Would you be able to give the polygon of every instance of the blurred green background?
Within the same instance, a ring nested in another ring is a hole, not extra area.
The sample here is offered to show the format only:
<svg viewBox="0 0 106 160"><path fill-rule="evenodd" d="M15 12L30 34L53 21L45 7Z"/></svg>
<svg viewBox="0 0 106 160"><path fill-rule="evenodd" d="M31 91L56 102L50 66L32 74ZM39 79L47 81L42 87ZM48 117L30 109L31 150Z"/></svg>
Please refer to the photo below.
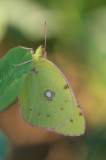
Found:
<svg viewBox="0 0 106 160"><path fill-rule="evenodd" d="M6 158L7 157L9 157L10 148L11 148L9 145L8 139L7 138L5 134L0 130L0 160L2 160Z"/></svg>
<svg viewBox="0 0 106 160"><path fill-rule="evenodd" d="M55 63L62 71L67 78L84 112L86 121L86 134L80 137L66 137L55 134L45 130L32 127L22 120L19 111L18 103L17 102L11 107L0 114L0 128L7 134L13 149L10 160L27 159L25 160L34 159L55 160L59 159L64 160L105 160L106 156L106 99L106 35L106 0L45 0L0 0L0 57L1 59L8 50L19 45L36 49L39 45L44 44L44 19L47 23L47 49L48 59Z"/></svg>

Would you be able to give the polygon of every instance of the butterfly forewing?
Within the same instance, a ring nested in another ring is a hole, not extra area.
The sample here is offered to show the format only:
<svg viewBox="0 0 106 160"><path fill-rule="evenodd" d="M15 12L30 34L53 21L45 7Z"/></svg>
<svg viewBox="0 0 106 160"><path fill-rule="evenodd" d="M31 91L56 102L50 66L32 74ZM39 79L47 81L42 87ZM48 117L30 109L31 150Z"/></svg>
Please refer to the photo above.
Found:
<svg viewBox="0 0 106 160"><path fill-rule="evenodd" d="M57 68L56 66L46 59L42 58L41 60L37 62L33 62L33 64L32 68L30 72L26 78L23 85L19 96L21 109L22 114L25 120L31 124L39 127L48 128L53 128L63 126L65 122L71 120L73 114L74 108L74 103L76 102L75 98L73 103L73 98L71 89L68 83L64 78L62 74Z"/></svg>

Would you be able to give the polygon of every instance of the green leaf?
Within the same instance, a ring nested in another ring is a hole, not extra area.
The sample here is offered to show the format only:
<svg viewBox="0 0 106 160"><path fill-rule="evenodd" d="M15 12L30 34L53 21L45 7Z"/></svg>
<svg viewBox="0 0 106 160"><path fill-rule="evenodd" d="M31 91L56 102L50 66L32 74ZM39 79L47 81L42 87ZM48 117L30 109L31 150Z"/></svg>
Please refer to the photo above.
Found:
<svg viewBox="0 0 106 160"><path fill-rule="evenodd" d="M32 64L31 62L23 65L15 66L13 65L15 64L19 64L27 61L31 59L32 59L31 49L20 48L22 47L16 47L8 52L4 58L0 60L0 111L2 111L8 107L10 105L16 100L22 84L27 74L30 69Z"/></svg>

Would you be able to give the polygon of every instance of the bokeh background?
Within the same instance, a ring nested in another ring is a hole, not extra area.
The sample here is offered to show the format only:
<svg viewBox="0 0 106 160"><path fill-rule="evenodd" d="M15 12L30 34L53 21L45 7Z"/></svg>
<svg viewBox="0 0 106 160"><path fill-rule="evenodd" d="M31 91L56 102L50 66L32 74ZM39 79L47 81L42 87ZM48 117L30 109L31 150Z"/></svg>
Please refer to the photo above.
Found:
<svg viewBox="0 0 106 160"><path fill-rule="evenodd" d="M19 107L17 102L0 114L0 127L8 137L11 152L7 159L12 160L33 160L37 159L42 160L81 160L106 160L106 95L106 0L45 0L0 0L0 57L1 59L8 50L19 45L29 47L36 49L39 45L44 44L44 19L47 23L47 49L48 59L55 63L62 71L67 78L84 112L86 121L86 130L85 135L78 137L67 137L44 130L33 127L26 123L21 117L19 113Z"/></svg>

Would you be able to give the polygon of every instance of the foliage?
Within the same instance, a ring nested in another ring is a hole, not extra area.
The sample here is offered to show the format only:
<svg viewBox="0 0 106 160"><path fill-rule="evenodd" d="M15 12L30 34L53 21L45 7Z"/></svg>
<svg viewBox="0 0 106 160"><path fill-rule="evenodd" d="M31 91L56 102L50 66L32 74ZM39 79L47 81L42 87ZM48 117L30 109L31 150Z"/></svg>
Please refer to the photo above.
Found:
<svg viewBox="0 0 106 160"><path fill-rule="evenodd" d="M21 86L27 74L30 69L31 65L31 63L25 64L27 65L14 66L14 64L19 64L23 62L25 62L31 59L32 59L31 51L26 49L23 49L19 47L16 47L8 52L4 58L0 60L0 111L2 111L8 107L10 105L16 100Z"/></svg>

